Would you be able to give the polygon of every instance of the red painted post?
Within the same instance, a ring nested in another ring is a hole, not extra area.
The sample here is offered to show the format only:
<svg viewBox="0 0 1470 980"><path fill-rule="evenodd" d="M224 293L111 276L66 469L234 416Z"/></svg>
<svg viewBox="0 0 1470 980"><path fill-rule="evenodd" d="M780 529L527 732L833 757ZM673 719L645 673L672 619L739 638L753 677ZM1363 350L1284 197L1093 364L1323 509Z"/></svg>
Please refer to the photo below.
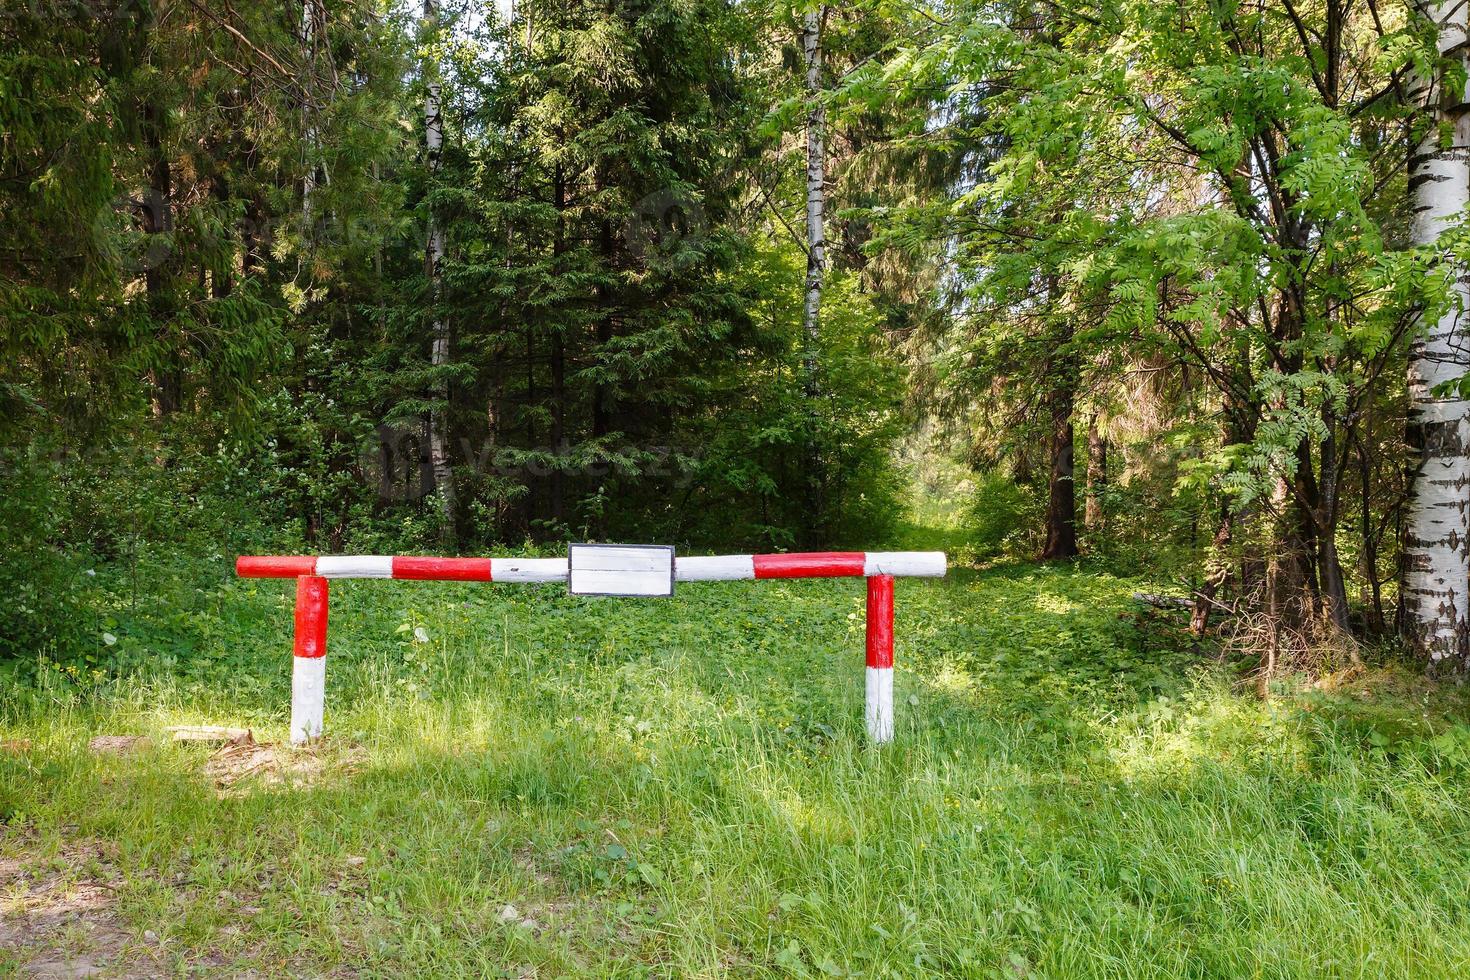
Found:
<svg viewBox="0 0 1470 980"><path fill-rule="evenodd" d="M876 575L867 578L866 637L866 685L865 716L869 734L874 743L883 744L893 739L893 680L894 578L890 575Z"/></svg>
<svg viewBox="0 0 1470 980"><path fill-rule="evenodd" d="M301 575L298 579L295 613L295 635L292 682L292 713L290 737L293 743L300 744L320 737L323 728L325 663L328 610L328 579L313 575Z"/></svg>

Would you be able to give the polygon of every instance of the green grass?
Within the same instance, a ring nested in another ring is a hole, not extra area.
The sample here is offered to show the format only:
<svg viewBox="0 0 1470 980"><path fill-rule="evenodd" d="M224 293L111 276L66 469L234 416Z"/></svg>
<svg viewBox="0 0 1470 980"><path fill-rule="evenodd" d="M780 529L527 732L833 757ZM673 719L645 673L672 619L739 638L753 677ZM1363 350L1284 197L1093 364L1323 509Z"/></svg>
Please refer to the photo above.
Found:
<svg viewBox="0 0 1470 980"><path fill-rule="evenodd" d="M160 728L176 722L253 725L260 739L284 739L288 691L291 583L231 581L208 599L215 636L187 670L102 682L85 696L57 683L9 697L0 738L32 740L28 750L0 754L0 858L77 880L104 879L132 954L181 972L505 976L946 975L970 977L1458 976L1470 972L1470 749L1459 701L1403 684L1256 700L1231 673L1137 611L1127 596L1140 584L1079 568L1013 567L898 584L897 741L878 751L863 742L862 589L856 581L687 584L672 601L572 599L554 589L373 582L333 583L326 741L315 759L322 771L298 785L248 779L222 794L202 772L208 750L165 742ZM85 742L97 733L150 733L154 747L116 757L90 754ZM0 976L38 951L0 952Z"/></svg>

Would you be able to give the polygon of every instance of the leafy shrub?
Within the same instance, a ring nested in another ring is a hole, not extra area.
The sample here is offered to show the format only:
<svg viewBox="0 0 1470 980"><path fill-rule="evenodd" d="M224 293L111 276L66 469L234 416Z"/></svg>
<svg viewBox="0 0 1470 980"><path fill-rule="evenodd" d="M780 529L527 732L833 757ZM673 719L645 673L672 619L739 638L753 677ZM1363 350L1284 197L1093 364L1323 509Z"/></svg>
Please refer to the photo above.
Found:
<svg viewBox="0 0 1470 980"><path fill-rule="evenodd" d="M820 348L818 352L820 397L807 397L803 358L800 251L772 243L756 250L743 274L757 280L749 288L759 298L751 312L752 322L762 325L751 340L751 356L729 364L716 381L718 411L691 420L688 432L694 465L689 479L665 508L646 507L650 528L678 541L718 547L792 548L822 544L858 549L886 539L903 513L901 475L893 454L902 426L902 373L884 347L876 310L851 276L833 276L825 289Z"/></svg>
<svg viewBox="0 0 1470 980"><path fill-rule="evenodd" d="M64 494L53 461L33 453L17 452L0 457L0 525L4 526L5 549L0 556L0 622L0 660L35 657L42 652L75 649L80 643L86 617L81 585L86 569L85 560L74 551L62 546L65 521Z"/></svg>
<svg viewBox="0 0 1470 980"><path fill-rule="evenodd" d="M1012 477L996 471L975 475L965 509L964 522L977 558L984 559L1005 556L1033 556L1039 549L1039 536L1044 514L1044 503L1038 489L1017 483Z"/></svg>

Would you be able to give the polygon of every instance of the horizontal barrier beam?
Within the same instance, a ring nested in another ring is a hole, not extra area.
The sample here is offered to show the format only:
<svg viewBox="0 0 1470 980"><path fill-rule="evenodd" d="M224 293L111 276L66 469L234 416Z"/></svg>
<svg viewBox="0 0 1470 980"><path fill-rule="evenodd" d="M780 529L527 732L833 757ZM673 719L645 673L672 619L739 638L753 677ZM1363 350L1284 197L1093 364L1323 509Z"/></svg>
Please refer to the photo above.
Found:
<svg viewBox="0 0 1470 980"><path fill-rule="evenodd" d="M235 565L240 577L267 577L286 578L315 575L324 578L358 578L519 583L555 583L568 581L567 558L449 558L404 556L240 556ZM817 552L761 555L690 556L674 558L676 581L697 581L821 577L943 577L946 571L946 555L942 552Z"/></svg>

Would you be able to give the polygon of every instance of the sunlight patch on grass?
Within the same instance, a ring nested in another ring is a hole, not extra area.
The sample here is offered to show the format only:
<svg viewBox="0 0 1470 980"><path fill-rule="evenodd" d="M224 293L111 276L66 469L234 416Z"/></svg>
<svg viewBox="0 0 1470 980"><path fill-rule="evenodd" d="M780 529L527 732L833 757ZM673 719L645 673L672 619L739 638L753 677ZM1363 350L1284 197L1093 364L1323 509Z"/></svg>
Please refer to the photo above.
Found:
<svg viewBox="0 0 1470 980"><path fill-rule="evenodd" d="M1051 593L1041 593L1036 596L1035 607L1039 612L1054 615L1069 615L1077 612L1082 608L1079 603L1063 596Z"/></svg>

